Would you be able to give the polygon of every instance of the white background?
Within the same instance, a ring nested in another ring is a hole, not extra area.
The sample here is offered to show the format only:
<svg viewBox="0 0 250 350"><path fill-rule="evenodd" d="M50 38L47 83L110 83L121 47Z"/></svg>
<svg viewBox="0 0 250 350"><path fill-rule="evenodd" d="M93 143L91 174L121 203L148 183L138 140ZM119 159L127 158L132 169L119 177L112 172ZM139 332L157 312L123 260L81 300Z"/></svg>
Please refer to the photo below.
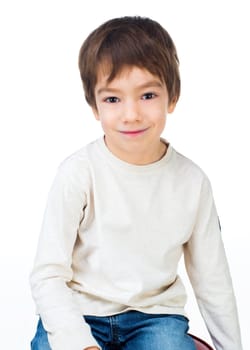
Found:
<svg viewBox="0 0 250 350"><path fill-rule="evenodd" d="M0 301L1 349L28 350L36 325L35 309L30 292L28 279L34 256L48 190L54 177L57 166L64 158L79 148L102 134L99 124L93 119L90 108L85 103L77 66L78 51L85 37L100 23L115 16L132 15L148 16L160 22L170 33L176 44L181 64L182 86L182 95L175 112L169 118L164 135L175 148L199 164L209 176L213 186L214 194L222 225L224 242L226 248L237 298L244 349L250 349L250 341L248 315L250 311L249 302L249 209L250 187L249 153L250 149L249 132L249 120L250 116L249 99L250 62L249 43L250 22L247 1L199 0L170 0L99 1L8 0L0 2L0 165L1 237L0 248ZM203 321L200 317L190 288L187 283L190 299L187 307L191 320L191 331L209 340Z"/></svg>

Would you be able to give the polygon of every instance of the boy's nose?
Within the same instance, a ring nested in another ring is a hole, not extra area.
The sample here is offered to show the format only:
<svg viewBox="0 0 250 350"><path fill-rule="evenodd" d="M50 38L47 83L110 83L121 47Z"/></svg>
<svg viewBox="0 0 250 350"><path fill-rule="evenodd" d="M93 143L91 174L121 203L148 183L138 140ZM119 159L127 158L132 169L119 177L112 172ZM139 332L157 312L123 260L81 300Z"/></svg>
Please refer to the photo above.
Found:
<svg viewBox="0 0 250 350"><path fill-rule="evenodd" d="M122 121L125 122L131 122L140 121L141 119L141 114L139 109L136 103L134 102L128 102L124 107L123 111L122 112Z"/></svg>

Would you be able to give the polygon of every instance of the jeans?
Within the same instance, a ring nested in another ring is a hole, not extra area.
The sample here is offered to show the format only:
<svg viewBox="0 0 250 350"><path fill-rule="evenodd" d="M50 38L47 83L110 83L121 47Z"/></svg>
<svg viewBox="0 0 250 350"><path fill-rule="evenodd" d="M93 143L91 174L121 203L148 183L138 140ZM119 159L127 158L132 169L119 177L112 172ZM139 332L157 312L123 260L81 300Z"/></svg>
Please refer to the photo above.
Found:
<svg viewBox="0 0 250 350"><path fill-rule="evenodd" d="M136 311L129 311L124 313L106 317L88 316L84 316L85 320L90 326L93 335L99 344L102 350L195 350L196 348L193 339L187 334L188 328L188 319L180 315L147 314ZM47 334L43 327L41 320L39 320L36 334L31 343L31 350L51 350L48 341Z"/></svg>

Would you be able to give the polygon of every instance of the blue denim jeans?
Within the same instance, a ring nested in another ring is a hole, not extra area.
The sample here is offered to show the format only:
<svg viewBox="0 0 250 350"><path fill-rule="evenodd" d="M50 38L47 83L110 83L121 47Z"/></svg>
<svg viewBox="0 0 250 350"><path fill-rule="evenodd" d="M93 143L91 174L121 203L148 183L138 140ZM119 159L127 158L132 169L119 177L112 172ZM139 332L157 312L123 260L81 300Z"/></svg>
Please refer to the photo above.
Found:
<svg viewBox="0 0 250 350"><path fill-rule="evenodd" d="M147 314L136 311L130 311L128 312L106 317L87 316L83 317L90 326L93 335L99 344L102 350L195 350L196 348L193 339L187 334L188 328L188 319L180 315L162 315ZM43 327L41 320L39 320L36 334L31 343L31 350L51 350L48 341L47 334Z"/></svg>

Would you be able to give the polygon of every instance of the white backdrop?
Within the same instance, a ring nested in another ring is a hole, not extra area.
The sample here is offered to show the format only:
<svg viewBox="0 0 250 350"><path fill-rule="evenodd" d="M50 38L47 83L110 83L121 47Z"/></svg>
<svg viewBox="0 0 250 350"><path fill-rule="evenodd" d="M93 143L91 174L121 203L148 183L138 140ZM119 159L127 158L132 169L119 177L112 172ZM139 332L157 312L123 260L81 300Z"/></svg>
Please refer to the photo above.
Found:
<svg viewBox="0 0 250 350"><path fill-rule="evenodd" d="M48 190L54 177L57 166L64 158L85 144L102 134L99 124L93 119L90 108L85 103L77 66L78 51L83 40L92 29L111 17L127 15L144 15L157 20L168 30L176 43L181 63L182 95L175 112L169 118L164 135L176 149L195 161L205 170L211 180L223 230L223 234L238 303L244 349L250 349L250 339L248 327L249 301L249 209L250 187L249 153L250 149L249 132L249 120L250 116L249 99L250 62L249 37L250 26L246 0L215 0L205 1L193 0L149 1L143 0L131 1L95 0L89 1L39 0L1 0L0 5L0 159L1 163L0 199L1 203L0 262L1 293L0 302L1 348L16 350L28 350L30 340L34 333L36 325L35 309L30 292L28 278L32 265ZM191 331L209 340L187 280L189 296L188 309L191 320ZM180 273L185 274L181 265Z"/></svg>

